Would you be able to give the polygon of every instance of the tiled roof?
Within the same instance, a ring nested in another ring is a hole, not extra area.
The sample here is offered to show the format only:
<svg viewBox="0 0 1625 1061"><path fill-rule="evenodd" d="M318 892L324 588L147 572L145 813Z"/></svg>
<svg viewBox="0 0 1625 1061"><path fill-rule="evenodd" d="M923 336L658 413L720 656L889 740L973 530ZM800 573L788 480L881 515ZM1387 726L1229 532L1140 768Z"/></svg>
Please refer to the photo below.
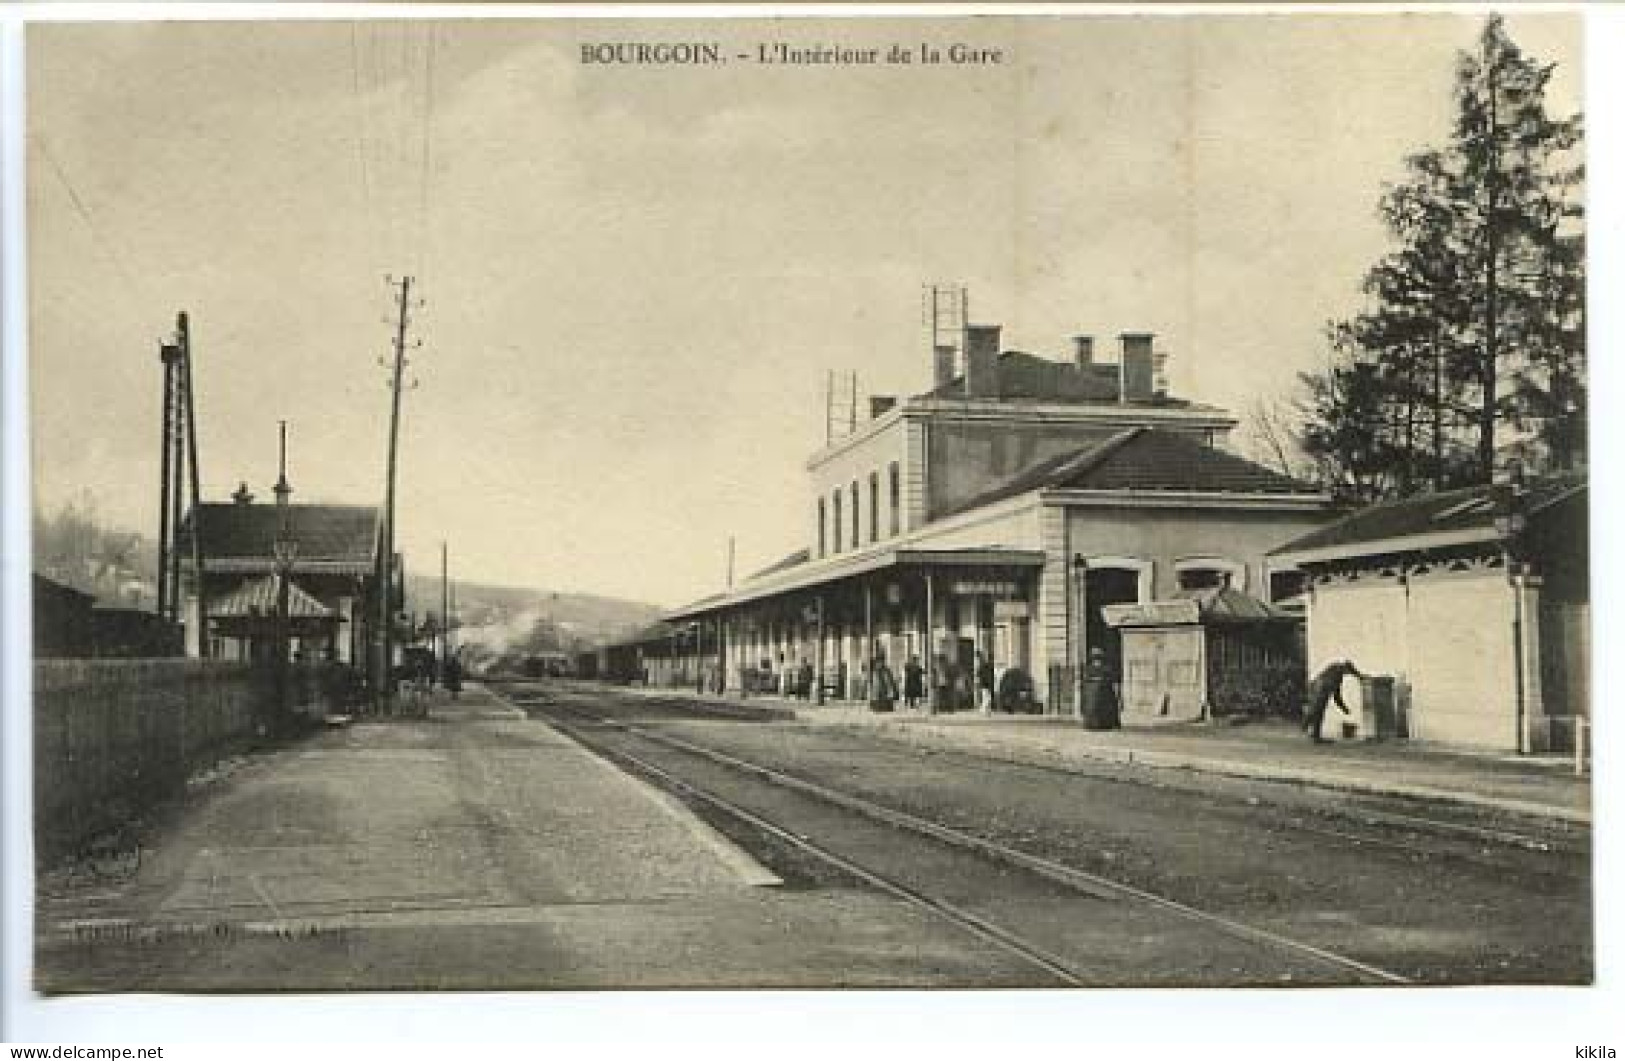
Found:
<svg viewBox="0 0 1625 1061"><path fill-rule="evenodd" d="M1008 481L963 502L942 516L973 509L1038 489L1075 489L1113 491L1157 491L1207 493L1271 494L1316 496L1320 488L1285 476L1263 466L1182 433L1143 427L1120 432L1107 440L1036 464Z"/></svg>
<svg viewBox="0 0 1625 1061"><path fill-rule="evenodd" d="M1372 505L1273 550L1272 555L1372 544L1451 532L1493 531L1496 513L1492 485L1484 484L1459 489L1421 495ZM1525 501L1525 511L1532 514L1586 486L1584 474L1571 474L1530 481Z"/></svg>
<svg viewBox="0 0 1625 1061"><path fill-rule="evenodd" d="M369 565L375 556L378 510L375 506L291 504L288 511L290 535L298 542L298 563L332 561ZM280 520L275 504L204 503L202 509L203 550L208 561L271 558ZM189 513L181 528L181 556L189 556L193 513Z"/></svg>
<svg viewBox="0 0 1625 1061"><path fill-rule="evenodd" d="M67 584L34 572L32 579L34 597L56 598L68 602L88 602L94 600L94 595L77 589Z"/></svg>
<svg viewBox="0 0 1625 1061"><path fill-rule="evenodd" d="M267 616L276 614L278 590L276 576L264 576L244 583L217 600L209 600L208 610L210 617L232 617ZM288 590L289 618L321 618L333 616L332 611L290 579Z"/></svg>

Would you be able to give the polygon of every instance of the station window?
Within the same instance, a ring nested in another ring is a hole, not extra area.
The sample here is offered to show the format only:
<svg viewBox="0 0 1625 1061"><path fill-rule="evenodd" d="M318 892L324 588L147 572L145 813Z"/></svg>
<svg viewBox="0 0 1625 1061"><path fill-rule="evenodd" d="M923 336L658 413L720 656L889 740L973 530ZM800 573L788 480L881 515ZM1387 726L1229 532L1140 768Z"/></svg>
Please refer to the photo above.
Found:
<svg viewBox="0 0 1625 1061"><path fill-rule="evenodd" d="M850 485L851 507L851 541L855 548L862 542L861 533L860 503L859 484L855 479Z"/></svg>
<svg viewBox="0 0 1625 1061"><path fill-rule="evenodd" d="M869 538L871 542L879 541L880 529L880 521L879 517L880 507L880 495L879 476L878 472L871 472L869 479Z"/></svg>
<svg viewBox="0 0 1625 1061"><path fill-rule="evenodd" d="M837 489L832 496L832 548L834 553L839 553L842 548L842 504L841 491Z"/></svg>
<svg viewBox="0 0 1625 1061"><path fill-rule="evenodd" d="M1237 562L1219 558L1196 558L1178 561L1175 566L1179 589L1188 591L1222 587L1228 585L1242 590L1246 589L1246 566Z"/></svg>
<svg viewBox="0 0 1625 1061"><path fill-rule="evenodd" d="M890 517L889 533L891 537L900 534L901 514L901 492L900 467L897 462L893 462L888 466Z"/></svg>
<svg viewBox="0 0 1625 1061"><path fill-rule="evenodd" d="M1273 604L1302 595L1308 588L1307 575L1302 571L1293 569L1271 571L1269 577L1269 599Z"/></svg>
<svg viewBox="0 0 1625 1061"><path fill-rule="evenodd" d="M1197 590L1218 587L1223 585L1229 573L1215 568L1188 568L1178 572L1179 587L1183 590Z"/></svg>
<svg viewBox="0 0 1625 1061"><path fill-rule="evenodd" d="M817 504L817 519L818 523L817 540L817 554L820 558L827 554L827 521L826 502L824 498L820 497Z"/></svg>

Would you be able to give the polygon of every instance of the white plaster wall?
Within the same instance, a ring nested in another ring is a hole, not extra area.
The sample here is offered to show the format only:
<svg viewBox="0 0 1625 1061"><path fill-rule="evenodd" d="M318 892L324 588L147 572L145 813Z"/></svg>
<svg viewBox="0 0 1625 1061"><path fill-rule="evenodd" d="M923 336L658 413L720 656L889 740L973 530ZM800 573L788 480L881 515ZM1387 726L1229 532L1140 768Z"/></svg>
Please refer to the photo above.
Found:
<svg viewBox="0 0 1625 1061"><path fill-rule="evenodd" d="M1501 571L1416 578L1407 585L1395 578L1316 586L1311 599L1308 623L1309 672L1311 676L1331 660L1347 656L1366 674L1394 676L1397 697L1406 711L1410 738L1511 751L1517 748L1516 679L1513 649L1511 590ZM1350 680L1343 689L1353 717L1346 718L1333 707L1328 717L1328 734L1338 734L1344 722L1354 723L1361 738L1359 682Z"/></svg>
<svg viewBox="0 0 1625 1061"><path fill-rule="evenodd" d="M1334 659L1349 658L1366 675L1392 675L1396 680L1396 693L1410 681L1407 588L1396 579L1371 578L1360 583L1317 586L1311 598L1308 623L1308 674L1311 678ZM1332 705L1327 716L1326 735L1341 736L1345 724L1353 724L1355 737L1367 737L1360 722L1362 701L1358 682L1351 679L1344 682L1342 693L1351 713L1346 717Z"/></svg>
<svg viewBox="0 0 1625 1061"><path fill-rule="evenodd" d="M1411 736L1420 739L1512 750L1517 749L1516 692L1511 589L1500 571L1479 575L1420 580L1411 586Z"/></svg>

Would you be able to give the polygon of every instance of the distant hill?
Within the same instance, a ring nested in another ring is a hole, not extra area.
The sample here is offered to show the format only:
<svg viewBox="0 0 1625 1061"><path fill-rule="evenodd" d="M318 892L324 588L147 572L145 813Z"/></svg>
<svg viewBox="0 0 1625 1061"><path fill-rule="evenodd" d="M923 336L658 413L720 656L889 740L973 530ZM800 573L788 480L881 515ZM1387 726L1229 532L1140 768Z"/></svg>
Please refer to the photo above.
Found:
<svg viewBox="0 0 1625 1061"><path fill-rule="evenodd" d="M156 605L157 542L142 533L110 526L99 514L94 497L86 491L49 512L36 507L32 515L33 571L92 595L103 605L153 609Z"/></svg>
<svg viewBox="0 0 1625 1061"><path fill-rule="evenodd" d="M454 614L459 623L456 640L476 664L503 658L516 659L530 653L550 651L574 652L628 635L659 619L662 610L654 605L588 594L559 592L453 580ZM441 584L436 576L407 574L407 609L421 616L441 611Z"/></svg>

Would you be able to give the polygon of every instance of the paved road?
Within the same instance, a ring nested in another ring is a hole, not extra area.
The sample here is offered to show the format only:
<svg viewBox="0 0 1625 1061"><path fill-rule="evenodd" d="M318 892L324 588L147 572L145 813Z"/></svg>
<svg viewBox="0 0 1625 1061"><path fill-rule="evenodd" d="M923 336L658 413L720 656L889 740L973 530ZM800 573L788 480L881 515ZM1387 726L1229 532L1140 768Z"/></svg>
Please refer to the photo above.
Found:
<svg viewBox="0 0 1625 1061"><path fill-rule="evenodd" d="M517 709L478 696L427 721L360 725L245 764L149 837L139 869L129 875L57 874L42 882L38 981L47 990L203 990L855 985L1049 986L1066 981L1013 950L831 866L757 828L707 809L713 827L592 755L543 719L607 716L704 744L1423 982L1576 982L1591 976L1589 852L1571 845L1547 852L1370 827L1346 816L1347 805L1282 787L1109 768L1088 777L930 752L865 734L789 724L701 720L676 706L555 683L511 689ZM1136 904L1102 898L860 818L748 775L611 730L583 730L582 738L634 750L687 780L1044 951L1083 984L1354 983L1358 974ZM763 866L783 883L762 887Z"/></svg>

